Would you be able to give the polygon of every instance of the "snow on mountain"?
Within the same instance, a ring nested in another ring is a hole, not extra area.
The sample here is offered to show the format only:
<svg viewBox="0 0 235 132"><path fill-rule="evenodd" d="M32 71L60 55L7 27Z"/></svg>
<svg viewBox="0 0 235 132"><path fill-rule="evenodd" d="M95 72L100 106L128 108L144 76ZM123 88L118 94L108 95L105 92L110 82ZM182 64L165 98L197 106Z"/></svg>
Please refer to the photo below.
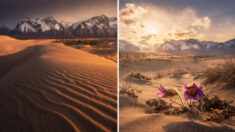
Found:
<svg viewBox="0 0 235 132"><path fill-rule="evenodd" d="M73 23L64 21L60 22L56 21L53 17L35 18L28 18L19 22L16 26L17 27L13 30L11 35L16 37L31 38L66 38L87 37L116 37L117 33L117 19L116 17L112 17L110 18L104 15L100 15L102 16L96 16L86 20Z"/></svg>
<svg viewBox="0 0 235 132"><path fill-rule="evenodd" d="M31 32L45 32L54 30L59 31L63 31L64 29L64 27L58 22L53 18L51 17L47 17L43 18L28 18L18 23L15 29L16 32L28 33Z"/></svg>
<svg viewBox="0 0 235 132"><path fill-rule="evenodd" d="M101 37L115 37L117 33L117 19L115 18L108 18L107 16L103 15L99 16L92 17L91 19L90 19L83 21L78 22L73 24L68 28L69 32L71 32L74 37L84 37L89 36L96 37L94 36Z"/></svg>
<svg viewBox="0 0 235 132"><path fill-rule="evenodd" d="M201 41L194 39L189 39L187 40L171 40L167 41L159 46L160 47L156 48L157 51L161 51L176 54L187 54L204 55L212 55L231 54L235 54L235 39L223 43L208 41Z"/></svg>
<svg viewBox="0 0 235 132"><path fill-rule="evenodd" d="M227 41L223 44L229 47L231 47L235 48L235 39L234 39Z"/></svg>
<svg viewBox="0 0 235 132"><path fill-rule="evenodd" d="M65 28L67 29L68 28L75 23L72 23L74 22L64 20L60 22L64 27Z"/></svg>

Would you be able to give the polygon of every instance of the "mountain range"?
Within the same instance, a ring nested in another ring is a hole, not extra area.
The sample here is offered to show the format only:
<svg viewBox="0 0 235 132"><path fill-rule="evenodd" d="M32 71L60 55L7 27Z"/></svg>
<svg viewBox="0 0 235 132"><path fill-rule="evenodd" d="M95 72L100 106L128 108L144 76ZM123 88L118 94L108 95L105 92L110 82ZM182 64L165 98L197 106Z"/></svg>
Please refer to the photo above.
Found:
<svg viewBox="0 0 235 132"><path fill-rule="evenodd" d="M115 17L108 17L104 15L100 15L102 16L96 16L86 20L73 23L66 23L65 21L59 22L52 17L34 18L27 18L19 22L13 30L11 30L7 27L2 25L1 27L0 25L0 35L7 35L12 36L18 38L26 38L24 39L31 38L73 38L94 37L116 37L117 35L117 18Z"/></svg>
<svg viewBox="0 0 235 132"><path fill-rule="evenodd" d="M195 55L220 55L231 54L235 54L235 39L230 40L225 42L221 42L205 41L200 41L196 39L188 39L186 40L170 40L165 42L155 49L156 51L160 51L174 54L178 54Z"/></svg>
<svg viewBox="0 0 235 132"><path fill-rule="evenodd" d="M187 39L185 40L169 40L161 44L159 44L155 45L154 51L159 52L164 52L172 54L185 55L218 55L235 54L235 39L230 40L225 42L220 42L206 41L202 41L195 39ZM120 41L120 51L139 51L140 49L141 48L127 41L121 40Z"/></svg>

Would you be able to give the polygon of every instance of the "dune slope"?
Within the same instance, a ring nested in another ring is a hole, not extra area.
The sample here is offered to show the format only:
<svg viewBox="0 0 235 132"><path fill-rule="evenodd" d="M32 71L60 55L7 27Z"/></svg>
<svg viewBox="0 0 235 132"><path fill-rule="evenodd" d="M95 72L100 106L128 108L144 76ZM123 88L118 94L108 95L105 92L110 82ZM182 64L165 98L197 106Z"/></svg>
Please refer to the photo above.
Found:
<svg viewBox="0 0 235 132"><path fill-rule="evenodd" d="M50 132L54 131L58 132L87 131L115 131L117 127L116 125L117 121L117 111L116 107L117 103L117 68L115 63L104 58L79 50L64 46L64 45L38 43L37 41L27 41L23 42L18 40L8 39L9 41L2 39L0 41L0 47L6 43L10 46L14 47L16 52L10 52L13 54L5 54L4 56L0 56L0 110L0 131L25 132L29 131L42 132ZM17 42L22 45L18 48Z"/></svg>

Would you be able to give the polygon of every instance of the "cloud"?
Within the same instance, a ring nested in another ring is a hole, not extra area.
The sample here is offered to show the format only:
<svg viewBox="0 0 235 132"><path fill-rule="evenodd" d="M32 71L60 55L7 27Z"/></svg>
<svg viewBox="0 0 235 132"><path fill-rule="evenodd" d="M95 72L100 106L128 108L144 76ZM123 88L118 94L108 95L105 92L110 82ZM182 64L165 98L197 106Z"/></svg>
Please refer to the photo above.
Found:
<svg viewBox="0 0 235 132"><path fill-rule="evenodd" d="M203 17L205 18L200 18L195 21L192 25L193 26L198 27L196 26L200 27L203 27L205 29L209 29L211 26L211 21L209 17Z"/></svg>
<svg viewBox="0 0 235 132"><path fill-rule="evenodd" d="M149 40L156 36L157 35L144 35L146 36L141 36L140 38L145 40Z"/></svg>
<svg viewBox="0 0 235 132"><path fill-rule="evenodd" d="M140 36L140 40L138 41L139 45L146 45L144 46L148 45L150 45L148 44L152 42L150 41L152 41L155 36L156 38L156 35L151 35L153 34L149 35Z"/></svg>
<svg viewBox="0 0 235 132"><path fill-rule="evenodd" d="M182 38L195 36L199 33L198 32L194 27L189 28L181 29L181 30L174 33L173 36L174 34L176 38Z"/></svg>
<svg viewBox="0 0 235 132"><path fill-rule="evenodd" d="M132 19L122 19L122 22L127 26L135 25L137 22L136 20Z"/></svg>
<svg viewBox="0 0 235 132"><path fill-rule="evenodd" d="M138 45L148 45L146 44L152 45L152 43L162 43L167 40L172 39L178 39L199 38L206 35L203 34L212 27L212 21L209 16L205 16L199 17L196 10L190 7L188 7L182 10L173 9L173 8L169 10L164 8L149 4L143 4L139 5L132 3L127 3L124 8L120 10L120 21L119 25L120 29L120 38L125 39L134 43ZM135 34L132 33L135 31Z"/></svg>
<svg viewBox="0 0 235 132"><path fill-rule="evenodd" d="M125 8L121 10L120 11L119 15L120 19L120 23L125 25L128 26L136 26L134 25L141 24L137 22L139 22L139 19L141 19L143 15L147 12L147 10L141 6L138 6L132 3L127 3L125 6Z"/></svg>

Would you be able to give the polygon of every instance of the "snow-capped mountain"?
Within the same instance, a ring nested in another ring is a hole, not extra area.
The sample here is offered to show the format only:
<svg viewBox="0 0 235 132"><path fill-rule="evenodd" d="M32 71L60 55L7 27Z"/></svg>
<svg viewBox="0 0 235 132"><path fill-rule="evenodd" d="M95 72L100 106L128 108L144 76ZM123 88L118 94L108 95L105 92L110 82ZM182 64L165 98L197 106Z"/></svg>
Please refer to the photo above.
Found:
<svg viewBox="0 0 235 132"><path fill-rule="evenodd" d="M116 36L117 32L117 19L115 18L108 18L107 16L103 15L99 16L92 17L91 19L90 19L83 21L78 22L71 25L68 29L69 33L70 31L74 37L88 37L86 36L95 37L112 37Z"/></svg>
<svg viewBox="0 0 235 132"><path fill-rule="evenodd" d="M11 33L11 29L4 25L0 25L0 35L9 35Z"/></svg>
<svg viewBox="0 0 235 132"><path fill-rule="evenodd" d="M195 39L189 39L187 40L173 40L167 41L159 46L160 47L156 48L157 51L161 51L169 53L178 54L184 54L201 55L212 55L231 54L235 54L235 39L223 43L221 42L204 41L200 41Z"/></svg>
<svg viewBox="0 0 235 132"><path fill-rule="evenodd" d="M17 24L15 28L12 32L11 35L16 37L31 38L55 38L64 37L66 34L65 28L58 22L52 17L46 17L42 18L26 18L25 20L21 21Z"/></svg>
<svg viewBox="0 0 235 132"><path fill-rule="evenodd" d="M75 23L71 22L71 21L62 20L64 21L60 21L60 22L64 27L65 28L67 29L68 28Z"/></svg>
<svg viewBox="0 0 235 132"><path fill-rule="evenodd" d="M234 39L227 41L223 44L226 46L230 47L231 48L235 48L235 39Z"/></svg>
<svg viewBox="0 0 235 132"><path fill-rule="evenodd" d="M10 35L19 38L70 38L91 37L116 37L117 33L117 19L116 17L112 17L110 18L104 15L100 15L102 16L96 16L84 21L81 21L73 23L64 21L59 22L52 17L34 18L28 18L19 22L13 30L11 31Z"/></svg>
<svg viewBox="0 0 235 132"><path fill-rule="evenodd" d="M119 43L119 50L122 51L138 51L141 49L137 46L136 46L133 44L125 40L120 40Z"/></svg>

